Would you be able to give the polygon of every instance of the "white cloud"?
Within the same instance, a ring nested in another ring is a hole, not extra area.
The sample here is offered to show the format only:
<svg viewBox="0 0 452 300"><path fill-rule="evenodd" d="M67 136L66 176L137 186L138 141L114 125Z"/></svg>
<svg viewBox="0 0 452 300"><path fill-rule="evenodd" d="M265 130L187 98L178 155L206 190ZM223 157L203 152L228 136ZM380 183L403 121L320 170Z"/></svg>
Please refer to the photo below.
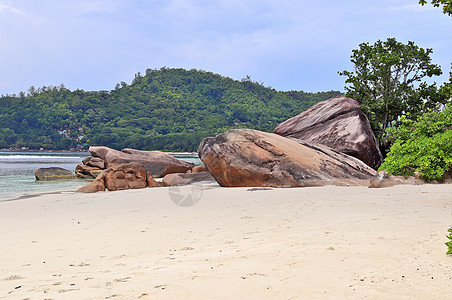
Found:
<svg viewBox="0 0 452 300"><path fill-rule="evenodd" d="M24 14L22 11L8 4L2 3L0 3L0 13L4 11L6 12L8 11L18 15L23 16Z"/></svg>
<svg viewBox="0 0 452 300"><path fill-rule="evenodd" d="M240 79L246 75L279 89L309 89L313 90L340 89L344 83L338 85L336 72L348 67L351 50L357 48L359 43L394 37L401 41L413 40L422 47L433 47L439 60L442 56L449 67L451 40L444 37L450 32L452 19L445 16L438 17L439 8L433 14L430 6L422 7L412 0L383 0L377 4L371 1L354 0L338 2L331 0L314 1L302 0L133 0L39 0L0 0L0 83L0 92L25 90L30 84L34 86L64 83L70 88L99 89L113 88L116 82L132 80L134 73L150 68L159 68L163 66L204 69ZM309 81L309 87L303 85Z"/></svg>

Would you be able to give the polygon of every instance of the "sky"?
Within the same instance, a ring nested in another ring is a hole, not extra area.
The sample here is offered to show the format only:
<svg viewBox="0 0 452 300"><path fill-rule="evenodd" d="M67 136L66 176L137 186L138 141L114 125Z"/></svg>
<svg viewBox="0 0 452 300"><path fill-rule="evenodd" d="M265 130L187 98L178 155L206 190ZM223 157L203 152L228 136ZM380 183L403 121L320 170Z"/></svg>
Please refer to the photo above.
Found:
<svg viewBox="0 0 452 300"><path fill-rule="evenodd" d="M417 0L352 0L348 1L326 0L309 1L303 0L104 0L0 0L0 94L12 94L27 91L30 86L40 87L64 84L68 89L101 90L112 90L121 80L130 83L137 72L164 67L206 70L239 80L249 75L252 80L281 91L300 90L310 92L344 90L345 77L338 75L338 71L353 70L349 55L363 42L372 43L392 37L403 43L412 41L421 48L433 48L432 61L442 67L444 75L434 79L440 84L447 80L452 60L452 18L443 14L440 8L419 5Z"/></svg>

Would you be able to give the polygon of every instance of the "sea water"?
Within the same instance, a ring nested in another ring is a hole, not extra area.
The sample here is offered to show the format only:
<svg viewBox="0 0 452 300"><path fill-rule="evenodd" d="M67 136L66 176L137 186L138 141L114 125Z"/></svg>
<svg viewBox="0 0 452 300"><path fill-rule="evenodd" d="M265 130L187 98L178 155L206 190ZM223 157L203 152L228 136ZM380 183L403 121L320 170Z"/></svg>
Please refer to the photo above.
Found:
<svg viewBox="0 0 452 300"><path fill-rule="evenodd" d="M0 151L0 201L10 200L37 193L68 190L74 190L80 186L85 185L87 181L79 180L36 181L34 174L37 169L48 167L60 167L74 172L77 164L81 163L82 159L90 154L86 152L28 152L6 151Z"/></svg>
<svg viewBox="0 0 452 300"><path fill-rule="evenodd" d="M85 157L90 155L89 152L29 152L7 151L0 151L0 201L7 201L42 193L52 192L73 191L84 185L88 184L86 180L77 179L71 180L43 181L36 181L34 174L37 169L48 167L60 167L74 172L77 164L80 164ZM177 158L196 164L202 164L197 155L173 155Z"/></svg>

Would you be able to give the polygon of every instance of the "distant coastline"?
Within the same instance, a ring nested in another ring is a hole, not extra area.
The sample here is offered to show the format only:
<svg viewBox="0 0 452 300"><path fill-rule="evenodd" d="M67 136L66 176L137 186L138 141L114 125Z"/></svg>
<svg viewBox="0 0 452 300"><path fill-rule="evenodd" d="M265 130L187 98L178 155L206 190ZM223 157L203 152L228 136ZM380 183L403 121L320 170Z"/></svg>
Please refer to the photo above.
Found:
<svg viewBox="0 0 452 300"><path fill-rule="evenodd" d="M72 152L76 152L80 153L89 152L88 150L75 149L63 150L58 150L38 149L30 149L27 147L24 147L20 148L0 148L0 151L5 152L38 152L43 153L50 152L48 153L63 152L68 152L68 153Z"/></svg>
<svg viewBox="0 0 452 300"><path fill-rule="evenodd" d="M61 152L66 153L89 153L89 151L87 150L74 149L64 150L52 150L42 149L44 150L31 149L24 147L22 148L0 148L1 153L2 152L23 152L44 153L57 153ZM186 156L193 156L198 157L198 156L197 152L172 152L162 151L166 153L171 155ZM162 150L148 150L151 151L160 151Z"/></svg>

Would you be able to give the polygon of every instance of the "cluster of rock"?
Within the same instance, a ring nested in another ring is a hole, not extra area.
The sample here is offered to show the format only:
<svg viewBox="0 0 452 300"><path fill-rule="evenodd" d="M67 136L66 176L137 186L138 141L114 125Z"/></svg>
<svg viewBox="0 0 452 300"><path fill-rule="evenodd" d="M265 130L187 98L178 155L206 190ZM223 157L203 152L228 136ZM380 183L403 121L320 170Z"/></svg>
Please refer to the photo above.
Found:
<svg viewBox="0 0 452 300"><path fill-rule="evenodd" d="M320 102L304 112L278 125L273 134L249 129L234 129L215 136L202 139L198 149L198 154L205 166L196 166L159 151L141 151L132 149L114 150L107 147L90 147L91 156L86 158L76 169L76 175L80 178L96 178L91 184L81 188L80 192L112 191L117 190L188 184L197 181L208 181L215 180L223 187L297 187L335 185L369 185L373 187L384 187L403 183L420 184L419 180L404 181L400 178L376 172L383 159L367 118L361 110L357 101L344 97L337 97ZM161 182L154 181L156 177L163 178Z"/></svg>
<svg viewBox="0 0 452 300"><path fill-rule="evenodd" d="M215 179L207 172L204 167L195 165L178 159L166 153L158 151L143 151L127 148L120 151L105 147L90 147L89 150L92 156L86 157L81 164L76 167L76 175L80 178L96 178L92 183L79 189L78 192L83 192L90 193L107 190L111 191L152 187L168 186L184 184L188 184L197 181L210 181ZM161 182L157 182L154 178L163 178Z"/></svg>
<svg viewBox="0 0 452 300"><path fill-rule="evenodd" d="M78 192L82 192L91 193L101 191L105 191L105 189L112 191L130 189L135 189L160 186L154 179L151 172L146 172L145 168L142 164L134 162L130 162L111 166L111 167L100 171L95 180L90 184L79 189Z"/></svg>
<svg viewBox="0 0 452 300"><path fill-rule="evenodd" d="M318 103L306 111L278 125L273 133L268 133L246 129L231 130L214 137L204 139L198 149L198 154L209 172L211 173L221 186L247 186L292 187L335 185L367 185L376 174L375 170L382 163L382 157L367 118L361 110L357 101L344 97L337 97Z"/></svg>

